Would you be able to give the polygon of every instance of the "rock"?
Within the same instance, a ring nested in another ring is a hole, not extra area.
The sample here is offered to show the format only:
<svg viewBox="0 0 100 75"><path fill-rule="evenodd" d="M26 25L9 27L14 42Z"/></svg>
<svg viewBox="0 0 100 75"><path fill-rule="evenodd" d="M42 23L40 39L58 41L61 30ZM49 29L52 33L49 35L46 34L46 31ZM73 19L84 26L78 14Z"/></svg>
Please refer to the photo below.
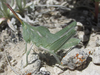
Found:
<svg viewBox="0 0 100 75"><path fill-rule="evenodd" d="M98 37L97 36L96 45L97 47L100 46L100 38Z"/></svg>
<svg viewBox="0 0 100 75"><path fill-rule="evenodd" d="M77 71L76 75L100 75L99 73L94 70L84 70L82 73Z"/></svg>
<svg viewBox="0 0 100 75"><path fill-rule="evenodd" d="M5 68L7 64L7 62L5 58L4 52L0 52L0 73L3 73L5 70Z"/></svg>
<svg viewBox="0 0 100 75"><path fill-rule="evenodd" d="M25 74L25 72L30 73L34 74L33 75L38 72L39 69L41 65L41 61L39 59L37 54L31 53L30 53L28 57L28 64L25 68L21 68L24 67L26 64L26 53L23 57L22 60L18 62L17 67L21 69L20 72L21 70L22 74Z"/></svg>
<svg viewBox="0 0 100 75"><path fill-rule="evenodd" d="M12 57L8 55L7 57L10 62L12 59Z"/></svg>
<svg viewBox="0 0 100 75"><path fill-rule="evenodd" d="M87 34L86 36L84 32L79 32L78 35L79 39L83 42L87 42L89 39Z"/></svg>
<svg viewBox="0 0 100 75"><path fill-rule="evenodd" d="M84 63L85 63L88 57L88 54L86 53L82 50L78 49L75 49L71 51L66 55L65 55L61 61L62 65L67 66L67 68L71 69L72 70L76 69L75 68L80 66Z"/></svg>
<svg viewBox="0 0 100 75"><path fill-rule="evenodd" d="M53 69L54 71L54 75L59 75L62 71L62 70L55 66Z"/></svg>
<svg viewBox="0 0 100 75"><path fill-rule="evenodd" d="M4 51L5 43L4 42L0 42L0 52L3 52Z"/></svg>
<svg viewBox="0 0 100 75"><path fill-rule="evenodd" d="M2 59L3 55L0 51L0 61Z"/></svg>
<svg viewBox="0 0 100 75"><path fill-rule="evenodd" d="M59 4L60 3L55 0L47 0L46 3L49 7L49 5Z"/></svg>
<svg viewBox="0 0 100 75"><path fill-rule="evenodd" d="M3 52L4 51L4 47L0 47L0 52Z"/></svg>
<svg viewBox="0 0 100 75"><path fill-rule="evenodd" d="M18 62L14 59L9 62L13 65L11 66L15 66L17 63Z"/></svg>
<svg viewBox="0 0 100 75"><path fill-rule="evenodd" d="M4 69L0 68L0 73L3 73L4 71Z"/></svg>
<svg viewBox="0 0 100 75"><path fill-rule="evenodd" d="M84 32L80 31L81 32L77 32L77 34L80 40L82 41L83 40Z"/></svg>
<svg viewBox="0 0 100 75"><path fill-rule="evenodd" d="M45 67L41 67L40 70L40 72L38 72L38 75L50 75L50 72L46 70L46 68Z"/></svg>
<svg viewBox="0 0 100 75"><path fill-rule="evenodd" d="M0 36L1 41L4 42L8 39L9 35L7 34L7 30L3 30Z"/></svg>
<svg viewBox="0 0 100 75"><path fill-rule="evenodd" d="M92 57L94 65L95 64L100 64L100 47L96 47L95 51L93 53L93 57Z"/></svg>
<svg viewBox="0 0 100 75"><path fill-rule="evenodd" d="M77 31L83 31L83 24L79 22L77 22Z"/></svg>
<svg viewBox="0 0 100 75"><path fill-rule="evenodd" d="M94 70L90 72L89 75L100 75L99 73L98 73Z"/></svg>
<svg viewBox="0 0 100 75"><path fill-rule="evenodd" d="M4 69L5 67L3 62L0 62L0 73L3 73L4 71Z"/></svg>
<svg viewBox="0 0 100 75"><path fill-rule="evenodd" d="M69 8L74 8L74 6L73 5L69 5Z"/></svg>
<svg viewBox="0 0 100 75"><path fill-rule="evenodd" d="M47 71L45 67L41 67L40 70L41 71Z"/></svg>
<svg viewBox="0 0 100 75"><path fill-rule="evenodd" d="M96 33L92 33L91 36L91 37L95 37L96 35Z"/></svg>
<svg viewBox="0 0 100 75"><path fill-rule="evenodd" d="M15 25L16 19L14 18L12 18L10 22L10 20L7 20L7 23L10 28L14 31L16 31Z"/></svg>
<svg viewBox="0 0 100 75"><path fill-rule="evenodd" d="M3 73L5 69L6 65L6 63L4 62L0 62L0 73Z"/></svg>

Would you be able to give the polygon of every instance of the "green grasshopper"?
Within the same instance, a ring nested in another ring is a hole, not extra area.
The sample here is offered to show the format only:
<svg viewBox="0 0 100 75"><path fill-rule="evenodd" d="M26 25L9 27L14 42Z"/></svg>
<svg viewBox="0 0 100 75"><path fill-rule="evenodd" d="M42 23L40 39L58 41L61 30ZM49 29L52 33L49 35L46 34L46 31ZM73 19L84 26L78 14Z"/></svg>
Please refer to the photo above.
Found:
<svg viewBox="0 0 100 75"><path fill-rule="evenodd" d="M21 20L10 6L10 5L5 3L7 6L13 13L20 22L22 24L23 34L22 32L23 38L26 42L26 43L30 43L31 42L36 45L36 46L48 51L50 53L54 56L58 63L60 64L60 60L57 55L56 52L61 49L64 49L69 48L78 44L80 40L75 38L70 38L77 32L75 31L76 21L73 22L69 25L61 30L54 34L50 33L50 32L46 27L42 26L35 27L30 25L23 21L21 21ZM28 56L31 50L31 48L29 51L25 50L27 51L26 58L26 67L28 64Z"/></svg>

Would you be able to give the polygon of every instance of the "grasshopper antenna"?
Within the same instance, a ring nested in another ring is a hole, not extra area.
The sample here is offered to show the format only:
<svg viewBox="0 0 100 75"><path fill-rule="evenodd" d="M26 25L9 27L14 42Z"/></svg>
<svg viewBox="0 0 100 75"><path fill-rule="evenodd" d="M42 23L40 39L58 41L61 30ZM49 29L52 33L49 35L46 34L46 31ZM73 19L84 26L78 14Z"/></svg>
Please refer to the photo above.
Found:
<svg viewBox="0 0 100 75"><path fill-rule="evenodd" d="M22 25L22 21L21 20L12 8L8 3L4 3L12 12L15 16L20 22Z"/></svg>

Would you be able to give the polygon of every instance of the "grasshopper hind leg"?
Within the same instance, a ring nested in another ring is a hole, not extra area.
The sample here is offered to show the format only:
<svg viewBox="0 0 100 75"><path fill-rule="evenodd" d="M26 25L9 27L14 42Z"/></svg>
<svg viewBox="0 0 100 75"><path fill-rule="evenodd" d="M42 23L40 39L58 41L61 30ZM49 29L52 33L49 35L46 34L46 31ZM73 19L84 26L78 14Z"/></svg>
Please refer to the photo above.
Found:
<svg viewBox="0 0 100 75"><path fill-rule="evenodd" d="M28 65L28 55L30 54L30 52L33 46L33 44L31 46L30 49L27 51L27 47L26 47L26 50L25 50L26 51L26 65L24 67L26 67ZM27 46L27 45L26 46Z"/></svg>

